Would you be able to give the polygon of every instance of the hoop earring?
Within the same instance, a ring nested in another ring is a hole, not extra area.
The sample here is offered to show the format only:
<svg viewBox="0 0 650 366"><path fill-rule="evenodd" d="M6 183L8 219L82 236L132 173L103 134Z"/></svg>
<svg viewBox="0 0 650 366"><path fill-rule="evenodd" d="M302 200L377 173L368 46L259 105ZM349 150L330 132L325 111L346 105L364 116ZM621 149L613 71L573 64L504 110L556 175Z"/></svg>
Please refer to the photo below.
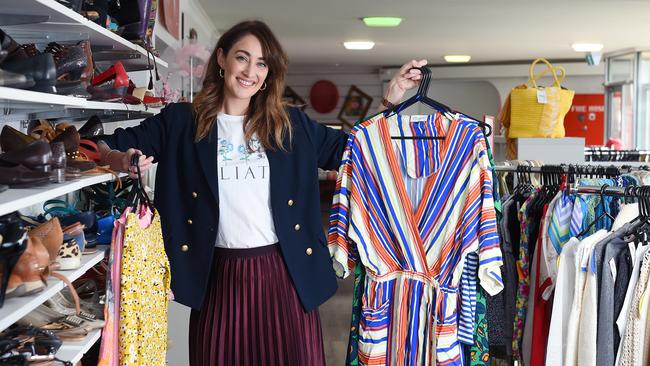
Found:
<svg viewBox="0 0 650 366"><path fill-rule="evenodd" d="M258 90L262 90L261 91L265 90L267 86L266 82L263 82L263 83L262 87Z"/></svg>
<svg viewBox="0 0 650 366"><path fill-rule="evenodd" d="M219 71L219 76L222 78L224 78L224 70L220 68Z"/></svg>

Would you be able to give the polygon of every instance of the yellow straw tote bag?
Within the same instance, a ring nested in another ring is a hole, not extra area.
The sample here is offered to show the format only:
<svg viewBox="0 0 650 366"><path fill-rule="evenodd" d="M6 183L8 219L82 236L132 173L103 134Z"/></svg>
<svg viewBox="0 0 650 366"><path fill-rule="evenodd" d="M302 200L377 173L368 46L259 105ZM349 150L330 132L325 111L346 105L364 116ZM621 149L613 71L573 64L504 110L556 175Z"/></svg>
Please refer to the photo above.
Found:
<svg viewBox="0 0 650 366"><path fill-rule="evenodd" d="M513 88L510 94L510 125L508 132L508 138L535 137L565 137L564 118L571 106L575 91L563 89L560 84L565 75L564 69L560 67L555 68L545 59L539 58L532 63L529 70L529 81L525 88ZM541 62L545 63L555 82L551 87L541 87L537 85L538 75L534 75L533 71L536 64ZM557 71L560 71L560 78L556 75Z"/></svg>

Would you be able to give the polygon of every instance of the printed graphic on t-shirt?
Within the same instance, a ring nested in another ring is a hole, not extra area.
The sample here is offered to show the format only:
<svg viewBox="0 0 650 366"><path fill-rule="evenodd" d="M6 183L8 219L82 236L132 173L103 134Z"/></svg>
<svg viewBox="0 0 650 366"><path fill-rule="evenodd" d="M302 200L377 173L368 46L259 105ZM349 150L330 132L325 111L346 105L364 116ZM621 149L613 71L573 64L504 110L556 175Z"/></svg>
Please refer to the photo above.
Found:
<svg viewBox="0 0 650 366"><path fill-rule="evenodd" d="M219 137L218 142L219 180L263 180L268 179L268 161L264 150L258 138L254 137L251 141L250 148L244 143L237 146L227 139Z"/></svg>

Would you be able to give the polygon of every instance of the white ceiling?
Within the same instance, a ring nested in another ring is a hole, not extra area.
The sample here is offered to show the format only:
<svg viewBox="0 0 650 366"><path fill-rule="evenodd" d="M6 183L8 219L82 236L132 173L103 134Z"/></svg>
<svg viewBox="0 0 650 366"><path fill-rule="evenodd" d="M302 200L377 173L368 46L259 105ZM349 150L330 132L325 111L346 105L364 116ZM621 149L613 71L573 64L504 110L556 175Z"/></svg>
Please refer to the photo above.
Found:
<svg viewBox="0 0 650 366"><path fill-rule="evenodd" d="M604 0L542 0L496 1L478 0L214 0L200 0L218 30L223 31L240 20L254 18L266 21L281 41L293 64L335 64L398 65L411 58L427 58L430 64L444 63L442 56L446 54L470 54L473 62L484 62L514 60L526 60L541 56L549 58L572 58L583 57L570 49L573 42L604 43L606 52L629 48L650 48L650 1ZM401 27L384 29L366 28L358 18L378 15L404 17ZM367 39L376 42L375 49L368 51L350 51L343 48L342 41Z"/></svg>

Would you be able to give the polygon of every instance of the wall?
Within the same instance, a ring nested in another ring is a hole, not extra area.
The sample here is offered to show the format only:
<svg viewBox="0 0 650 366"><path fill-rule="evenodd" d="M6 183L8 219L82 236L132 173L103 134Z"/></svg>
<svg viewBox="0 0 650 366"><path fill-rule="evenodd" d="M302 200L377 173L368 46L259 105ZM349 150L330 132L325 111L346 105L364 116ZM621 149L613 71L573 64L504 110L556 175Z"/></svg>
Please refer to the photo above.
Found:
<svg viewBox="0 0 650 366"><path fill-rule="evenodd" d="M373 98L368 114L372 115L377 109L382 97L382 85L379 75L379 69L375 67L353 66L327 66L299 65L290 64L287 77L286 84L290 87L307 102L308 106L305 111L312 118L321 122L333 122L338 121L337 116L349 89L350 85L354 85ZM331 81L337 86L339 97L339 101L336 107L332 112L325 114L319 113L309 106L309 95L311 87L318 81L323 79Z"/></svg>

